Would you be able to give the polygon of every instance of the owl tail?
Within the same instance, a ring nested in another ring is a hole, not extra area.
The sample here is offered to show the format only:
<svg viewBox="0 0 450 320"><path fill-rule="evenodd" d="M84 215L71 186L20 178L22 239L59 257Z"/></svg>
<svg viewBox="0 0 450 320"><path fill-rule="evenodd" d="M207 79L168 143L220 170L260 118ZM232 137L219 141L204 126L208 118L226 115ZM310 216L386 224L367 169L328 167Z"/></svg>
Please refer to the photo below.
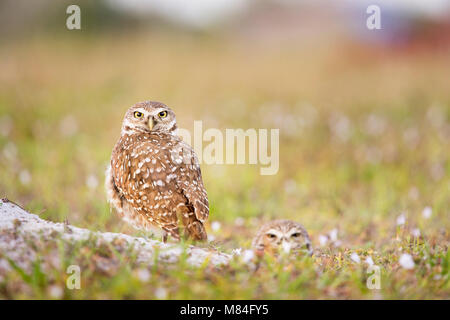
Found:
<svg viewBox="0 0 450 320"><path fill-rule="evenodd" d="M195 210L193 206L188 205L186 206L180 206L177 211L179 219L180 227L184 230L184 239L190 239L196 241L203 241L207 239L207 234L203 223L199 220L197 218L194 211Z"/></svg>
<svg viewBox="0 0 450 320"><path fill-rule="evenodd" d="M189 221L189 222L185 228L185 237L197 241L203 241L207 240L207 234L204 226L201 222L194 218L193 221Z"/></svg>

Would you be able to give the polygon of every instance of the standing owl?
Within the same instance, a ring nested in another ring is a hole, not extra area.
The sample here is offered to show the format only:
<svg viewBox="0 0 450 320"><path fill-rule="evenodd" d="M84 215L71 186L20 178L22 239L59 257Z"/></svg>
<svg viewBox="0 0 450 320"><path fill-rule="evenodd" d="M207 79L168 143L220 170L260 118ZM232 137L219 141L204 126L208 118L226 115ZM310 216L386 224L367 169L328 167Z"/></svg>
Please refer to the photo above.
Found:
<svg viewBox="0 0 450 320"><path fill-rule="evenodd" d="M261 252L277 253L281 250L287 253L298 253L305 248L308 254L312 256L312 250L311 241L305 228L300 224L296 222L288 220L274 220L262 226L257 233L253 240L252 245L255 250Z"/></svg>
<svg viewBox="0 0 450 320"><path fill-rule="evenodd" d="M203 224L209 216L209 204L206 191L203 184L201 172L198 160L192 148L176 135L177 124L174 112L162 102L146 101L131 106L126 113L122 124L121 135L112 152L110 165L107 170L105 183L108 201L112 204L123 219L137 229L149 230L162 229L163 241L167 242L168 234L176 240L180 240L180 226L184 231L184 237L196 240L205 240L207 235Z"/></svg>

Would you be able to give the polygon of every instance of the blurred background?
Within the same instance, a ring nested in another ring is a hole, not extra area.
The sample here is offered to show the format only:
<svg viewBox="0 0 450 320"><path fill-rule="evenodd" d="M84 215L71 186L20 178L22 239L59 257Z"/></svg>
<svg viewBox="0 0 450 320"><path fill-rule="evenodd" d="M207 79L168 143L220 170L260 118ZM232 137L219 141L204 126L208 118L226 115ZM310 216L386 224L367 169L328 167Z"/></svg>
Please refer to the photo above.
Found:
<svg viewBox="0 0 450 320"><path fill-rule="evenodd" d="M0 194L47 218L93 229L133 233L108 209L103 188L104 172L114 145L119 136L122 117L127 108L138 101L155 100L164 102L175 110L181 128L192 129L194 120L203 120L203 128L280 128L280 170L276 176L260 176L258 166L228 165L219 166L201 165L211 204L211 222L218 222L210 232L211 238L232 246L249 244L250 238L259 224L272 218L290 218L304 223L317 244L320 234L336 229L345 243L375 245L392 233L399 215L406 215L412 228L443 236L448 242L450 178L449 146L450 136L450 5L446 0L398 1L192 0L115 0L74 2L81 8L81 30L68 30L66 9L73 1L31 1L1 0L0 5ZM375 3L381 8L381 30L368 30L366 7ZM421 219L423 209L433 213L426 230Z"/></svg>

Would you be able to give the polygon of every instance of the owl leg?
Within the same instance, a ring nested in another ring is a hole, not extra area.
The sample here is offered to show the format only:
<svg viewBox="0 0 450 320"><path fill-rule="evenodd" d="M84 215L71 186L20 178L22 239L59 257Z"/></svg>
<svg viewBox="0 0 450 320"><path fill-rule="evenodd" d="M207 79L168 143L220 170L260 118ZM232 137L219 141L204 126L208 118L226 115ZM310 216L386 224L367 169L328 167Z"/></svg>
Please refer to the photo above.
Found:
<svg viewBox="0 0 450 320"><path fill-rule="evenodd" d="M163 233L162 240L165 244L166 243L168 239L168 236L171 236L174 240L179 241L180 239L178 228L178 226L176 225L168 225L170 226L165 226L163 229Z"/></svg>
<svg viewBox="0 0 450 320"><path fill-rule="evenodd" d="M203 241L207 239L207 234L205 229L203 225L200 221L196 220L189 222L185 229L185 234L187 238L191 238L198 241Z"/></svg>

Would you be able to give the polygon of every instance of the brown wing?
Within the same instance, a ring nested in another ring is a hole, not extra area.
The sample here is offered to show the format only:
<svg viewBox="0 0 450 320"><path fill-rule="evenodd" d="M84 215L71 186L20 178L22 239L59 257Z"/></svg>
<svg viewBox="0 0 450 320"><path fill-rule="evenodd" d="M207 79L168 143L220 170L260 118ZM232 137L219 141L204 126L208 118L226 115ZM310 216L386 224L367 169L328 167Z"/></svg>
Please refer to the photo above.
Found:
<svg viewBox="0 0 450 320"><path fill-rule="evenodd" d="M195 215L199 221L204 222L209 218L209 203L206 190L203 183L200 166L199 165L198 159L193 149L187 144L182 141L179 142L183 149L183 163L179 165L187 171L189 180L187 184L184 180L178 180L178 185L188 199L190 204L194 206L195 211Z"/></svg>

